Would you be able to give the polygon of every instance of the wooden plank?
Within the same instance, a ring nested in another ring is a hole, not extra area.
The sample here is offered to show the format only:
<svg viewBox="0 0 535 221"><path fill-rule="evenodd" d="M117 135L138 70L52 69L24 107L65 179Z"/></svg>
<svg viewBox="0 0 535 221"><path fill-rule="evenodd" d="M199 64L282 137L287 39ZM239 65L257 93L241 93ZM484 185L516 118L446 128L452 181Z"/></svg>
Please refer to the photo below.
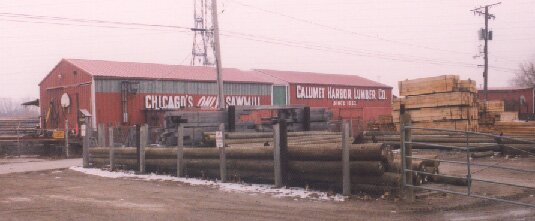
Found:
<svg viewBox="0 0 535 221"><path fill-rule="evenodd" d="M518 120L518 112L504 112L500 113L500 122L513 122Z"/></svg>
<svg viewBox="0 0 535 221"><path fill-rule="evenodd" d="M486 102L487 113L488 112L504 112L505 110L504 100L490 100ZM483 111L485 107L485 102L480 102L479 104L480 106L480 110Z"/></svg>
<svg viewBox="0 0 535 221"><path fill-rule="evenodd" d="M453 92L449 93L441 93L424 95L416 96L411 96L403 98L397 98L393 100L393 110L399 110L401 103L405 104L405 109L433 108L432 107L458 106L474 106L477 104L475 94L468 92Z"/></svg>
<svg viewBox="0 0 535 221"><path fill-rule="evenodd" d="M479 126L477 122L478 121L460 120L452 120L448 121L443 121L421 122L414 122L412 126L416 127L431 128L443 129L460 130L478 131ZM399 128L399 123L396 123L396 127Z"/></svg>
<svg viewBox="0 0 535 221"><path fill-rule="evenodd" d="M455 120L478 120L478 111L477 107L468 107L456 106L454 107L446 107L430 108L426 108L407 110L407 111L411 116L413 122L428 122L432 121ZM394 122L399 122L399 111L394 111L392 116Z"/></svg>
<svg viewBox="0 0 535 221"><path fill-rule="evenodd" d="M423 78L414 79L410 80L406 80L398 82L399 89L400 93L400 96L408 96L428 94L447 92L453 92L458 85L459 77L458 75L442 75L442 76Z"/></svg>
<svg viewBox="0 0 535 221"><path fill-rule="evenodd" d="M459 80L457 87L457 91L463 91L467 92L476 93L479 91L477 91L476 82L473 80L467 79L469 80Z"/></svg>

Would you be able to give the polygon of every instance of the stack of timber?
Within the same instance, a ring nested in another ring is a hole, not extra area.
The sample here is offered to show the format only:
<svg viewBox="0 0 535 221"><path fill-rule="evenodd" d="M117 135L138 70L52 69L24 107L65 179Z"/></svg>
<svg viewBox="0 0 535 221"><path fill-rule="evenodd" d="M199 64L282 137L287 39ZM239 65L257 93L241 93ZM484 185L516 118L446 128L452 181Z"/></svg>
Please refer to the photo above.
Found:
<svg viewBox="0 0 535 221"><path fill-rule="evenodd" d="M479 106L480 115L481 115L488 119L482 122L479 123L483 125L488 124L492 124L495 122L511 122L518 121L518 112L511 112L505 111L505 105L503 100L490 100L486 102L480 102L480 108Z"/></svg>
<svg viewBox="0 0 535 221"><path fill-rule="evenodd" d="M5 119L0 119L0 136L6 136L4 137L31 135L36 134L37 130L38 129L36 129L39 124L39 119L37 118L8 118L10 119L3 118Z"/></svg>
<svg viewBox="0 0 535 221"><path fill-rule="evenodd" d="M535 122L495 122L494 124L484 128L484 131L487 132L497 134L502 134L505 136L517 137L522 138L535 138Z"/></svg>
<svg viewBox="0 0 535 221"><path fill-rule="evenodd" d="M288 143L288 147L286 169L289 185L303 185L341 189L342 173L342 145L338 142L309 145L308 144ZM377 194L381 194L387 191L398 191L400 182L400 175L395 172L390 172L389 168L393 168L393 154L391 148L383 144L351 144L349 148L351 177L351 184L353 192L363 192ZM228 179L272 183L274 179L274 146L244 146L231 146L226 148L226 165ZM219 178L219 162L220 153L218 148L212 148L187 147L183 149L184 167L185 176L191 177ZM146 147L145 152L146 172L176 171L177 159L177 148L165 147ZM136 169L138 161L135 148L114 148L116 164L128 169ZM90 148L90 163L97 167L106 167L109 163L109 147Z"/></svg>
<svg viewBox="0 0 535 221"><path fill-rule="evenodd" d="M535 141L534 135L526 135L520 140L514 140L503 138L499 139L492 137L480 135L470 135L468 139L463 134L428 131L415 131L411 137L413 142L418 142L418 144L412 144L413 149L441 150L448 151L458 150L470 146L470 152L478 153L482 153L486 152L486 154L475 154L474 157L485 156L491 156L490 152L497 152L503 155L508 155L527 156L535 152L535 144L531 144ZM394 149L400 148L400 137L399 132L379 131L363 131L362 143L383 143L390 146ZM524 126L521 130L517 125L523 122L517 123L496 123L504 128L504 131L518 134L514 137L519 137L519 134L529 134L535 132L535 123L523 123ZM467 140L469 143L467 146Z"/></svg>
<svg viewBox="0 0 535 221"><path fill-rule="evenodd" d="M367 126L367 130L372 131L395 131L396 129L396 127L394 123L392 115L379 115L376 121L370 121Z"/></svg>
<svg viewBox="0 0 535 221"><path fill-rule="evenodd" d="M444 75L442 76L400 81L399 84L400 96L405 96L393 99L393 120L399 130L400 107L404 104L406 112L411 115L412 125L418 127L478 131L478 106L475 81L471 80L459 80L459 76L455 75Z"/></svg>
<svg viewBox="0 0 535 221"><path fill-rule="evenodd" d="M190 111L167 111L165 114L165 131L160 138L165 146L171 146L176 145L176 130L179 124L184 127L184 143L188 145L197 146L202 145L203 137L203 133L217 131L221 123L225 123L228 127L229 120L233 120L234 124L234 131L245 132L272 131L273 121L281 118L287 121L287 127L289 131L303 131L306 129L316 131L327 130L329 127L328 122L332 120L333 113L328 109L321 107L310 108L310 113L309 118L305 117L305 113L304 106L292 107L294 106L241 106L243 107L236 107L233 117L229 115L232 113L227 110L219 111L200 111L196 110ZM310 123L309 128L305 128L305 120Z"/></svg>

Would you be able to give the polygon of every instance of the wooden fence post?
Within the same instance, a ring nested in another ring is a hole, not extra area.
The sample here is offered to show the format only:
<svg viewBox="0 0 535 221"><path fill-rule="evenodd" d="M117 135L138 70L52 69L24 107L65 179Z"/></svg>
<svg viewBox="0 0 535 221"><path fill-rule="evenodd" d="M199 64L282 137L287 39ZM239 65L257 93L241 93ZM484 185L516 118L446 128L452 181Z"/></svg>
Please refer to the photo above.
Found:
<svg viewBox="0 0 535 221"><path fill-rule="evenodd" d="M303 110L303 130L306 131L310 131L311 127L311 113L310 108L309 106L305 106Z"/></svg>
<svg viewBox="0 0 535 221"><path fill-rule="evenodd" d="M149 125L145 124L140 128L140 138L139 165L140 163L139 171L140 173L144 173L146 172L145 159L145 147L147 146L148 140L148 126Z"/></svg>
<svg viewBox="0 0 535 221"><path fill-rule="evenodd" d="M137 164L136 167L139 168L140 168L140 150L141 142L140 144L141 139L140 132L141 132L141 128L140 125L135 125L135 137L136 153Z"/></svg>
<svg viewBox="0 0 535 221"><path fill-rule="evenodd" d="M279 188L283 186L282 181L282 176L281 178L282 173L281 168L281 161L280 134L280 124L278 123L274 125L273 126L273 130L274 136L273 134L274 143L273 141L274 147L274 184L276 188Z"/></svg>
<svg viewBox="0 0 535 221"><path fill-rule="evenodd" d="M222 147L219 148L220 152L220 174L221 182L226 182L227 180L227 173L226 162L225 143L225 124L223 123L221 123L219 127L219 131L221 131L223 135L222 138L223 138Z"/></svg>
<svg viewBox="0 0 535 221"><path fill-rule="evenodd" d="M105 137L105 125L101 123L102 124L98 124L97 131L98 135L97 140L98 138L98 146L100 147L104 147L106 146Z"/></svg>
<svg viewBox="0 0 535 221"><path fill-rule="evenodd" d="M342 164L343 166L342 170L343 178L343 195L346 196L350 196L351 194L351 180L349 151L349 145L348 141L349 135L349 124L347 120L344 120L342 124L343 128L342 133Z"/></svg>
<svg viewBox="0 0 535 221"><path fill-rule="evenodd" d="M69 158L69 130L68 119L66 119L65 122L65 130L64 134L65 144L65 157L68 158Z"/></svg>
<svg viewBox="0 0 535 221"><path fill-rule="evenodd" d="M184 143L183 144L184 136L184 129L183 125L179 125L177 128L177 177L183 177L184 169L183 157L183 153Z"/></svg>
<svg viewBox="0 0 535 221"><path fill-rule="evenodd" d="M110 170L113 171L115 170L115 155L114 138L114 130L113 126L110 125L109 130L108 128L109 137L108 142L109 140L110 153L109 151L110 165Z"/></svg>
<svg viewBox="0 0 535 221"><path fill-rule="evenodd" d="M280 118L279 123L279 132L280 136L279 140L280 152L280 161L281 181L283 186L288 184L288 160L289 162L288 153L288 136L287 124L286 120Z"/></svg>

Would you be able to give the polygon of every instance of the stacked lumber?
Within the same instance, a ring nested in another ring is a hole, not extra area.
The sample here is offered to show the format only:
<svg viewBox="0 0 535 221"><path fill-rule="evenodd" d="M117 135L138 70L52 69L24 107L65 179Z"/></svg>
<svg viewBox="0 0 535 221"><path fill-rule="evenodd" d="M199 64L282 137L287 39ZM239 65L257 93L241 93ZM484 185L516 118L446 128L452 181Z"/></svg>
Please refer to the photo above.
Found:
<svg viewBox="0 0 535 221"><path fill-rule="evenodd" d="M406 112L410 114L413 126L419 127L434 128L477 131L479 115L476 90L475 81L471 80L459 80L459 76L455 75L444 75L442 76L400 81L399 84L400 95L405 97L395 98L393 102L393 120L399 130L400 114L399 112L401 104L405 105Z"/></svg>
<svg viewBox="0 0 535 221"><path fill-rule="evenodd" d="M39 124L39 119L37 118L8 118L10 119L2 118L4 119L0 119L0 136L17 136L15 135L21 136L34 134L38 133L36 128Z"/></svg>
<svg viewBox="0 0 535 221"><path fill-rule="evenodd" d="M498 113L506 111L505 110L504 100L489 100L489 101L483 102L480 103L480 110L484 110L486 105L486 108L487 112L492 112L490 113L496 112Z"/></svg>
<svg viewBox="0 0 535 221"><path fill-rule="evenodd" d="M395 131L396 129L396 127L393 120L393 116L391 115L379 115L376 121L372 121L368 122L367 129L367 130L372 131Z"/></svg>
<svg viewBox="0 0 535 221"><path fill-rule="evenodd" d="M535 122L495 122L494 124L488 127L484 128L485 132L488 132L498 134L502 134L505 136L519 137L528 138L535 138Z"/></svg>
<svg viewBox="0 0 535 221"><path fill-rule="evenodd" d="M519 120L518 113L519 112L502 112L500 115L499 121L502 122L514 122Z"/></svg>
<svg viewBox="0 0 535 221"><path fill-rule="evenodd" d="M273 120L278 119L282 115L286 116L287 125L288 131L304 131L306 120L310 123L308 130L320 131L329 129L328 122L332 120L333 112L323 107L316 107L310 108L310 114L307 120L305 114L304 107L285 109L281 107L265 106L244 106L242 107L237 107L234 117L235 125L234 131L247 132L268 131L272 131ZM182 110L172 111L165 111L165 133L160 137L161 143L170 146L176 145L176 129L179 123L184 127L184 140L185 144L195 146L202 145L203 133L218 130L220 123L229 121L229 114L227 109L223 110L217 111Z"/></svg>
<svg viewBox="0 0 535 221"><path fill-rule="evenodd" d="M291 185L327 186L341 187L342 175L342 147L340 143L322 144L309 145L305 144L288 143L287 168L288 179ZM389 172L393 167L393 153L391 148L383 144L351 144L349 152L350 156L351 180L352 189L357 192L381 193L385 191L397 191L399 187L400 175L394 172ZM273 154L274 148L270 146L256 146L231 146L226 148L226 163L228 178L233 179L258 182L273 182L274 178L273 172L274 168ZM183 151L185 174L190 177L219 178L219 148L195 148L185 147ZM145 161L148 172L176 171L177 160L176 153L178 148L162 147L146 147L145 152ZM133 169L137 167L137 161L136 148L115 148L115 162L125 168ZM106 147L90 148L90 161L93 166L104 167L109 163L109 154L110 148Z"/></svg>
<svg viewBox="0 0 535 221"><path fill-rule="evenodd" d="M492 124L495 122L513 122L518 120L518 112L511 112L505 111L505 107L504 102L503 100L489 100L491 101L484 102L480 102L480 108L479 106L480 114L480 115L484 115L486 118L490 118L490 120L488 120L480 122L480 124L489 125L487 124Z"/></svg>

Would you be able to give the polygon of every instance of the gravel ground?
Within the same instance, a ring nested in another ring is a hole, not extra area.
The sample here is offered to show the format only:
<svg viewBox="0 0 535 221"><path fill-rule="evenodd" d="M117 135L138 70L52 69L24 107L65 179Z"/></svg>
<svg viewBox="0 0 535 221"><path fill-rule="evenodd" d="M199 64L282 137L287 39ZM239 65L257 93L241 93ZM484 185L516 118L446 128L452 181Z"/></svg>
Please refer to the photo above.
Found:
<svg viewBox="0 0 535 221"><path fill-rule="evenodd" d="M20 168L26 168L27 172L7 173L0 175L0 220L225 220L535 220L535 209L453 195L435 194L412 203L403 203L395 199L368 198L354 197L343 202L289 197L278 198L262 193L225 192L211 186L194 186L174 181L148 181L132 178L108 178L90 175L68 169L59 169L47 168L50 163L57 168L68 167L72 164L79 164L79 159L37 162L10 162L0 159L0 171L6 171L6 165L21 164ZM479 185L474 187L475 191L518 199L524 202L535 203L533 192L505 187ZM490 170L484 170L477 174L484 177L501 177L511 181L522 180L529 182L535 178L532 174L524 175L499 172L495 173ZM485 159L481 161L497 161L501 164L535 168L535 161L530 159L502 159ZM440 171L454 173L462 168L443 166ZM21 166L28 163L34 166Z"/></svg>

